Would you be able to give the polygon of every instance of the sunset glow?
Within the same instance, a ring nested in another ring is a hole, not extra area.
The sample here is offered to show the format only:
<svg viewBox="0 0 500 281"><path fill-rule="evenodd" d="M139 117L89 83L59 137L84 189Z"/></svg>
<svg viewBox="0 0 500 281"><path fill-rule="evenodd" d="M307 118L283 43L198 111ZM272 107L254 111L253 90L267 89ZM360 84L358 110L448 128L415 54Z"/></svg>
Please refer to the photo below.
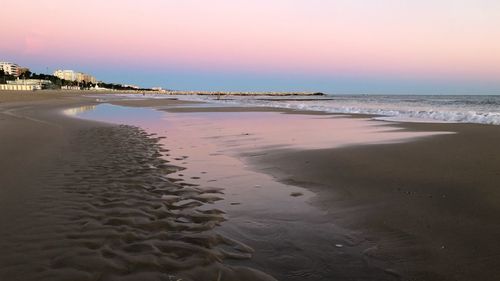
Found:
<svg viewBox="0 0 500 281"><path fill-rule="evenodd" d="M130 80L131 73L142 72L133 82L149 86L159 85L172 88L219 89L315 89L333 92L362 92L365 84L371 85L375 92L393 91L410 92L429 88L424 83L436 83L436 90L454 92L456 82L475 93L500 92L500 2L488 0L398 1L385 0L379 1L262 0L174 1L146 0L73 1L52 0L48 1L10 1L2 3L3 21L17 24L0 26L0 33L4 39L0 43L0 59L16 61L22 64L30 64L34 71L51 71L55 68L77 68L93 72L101 79Z"/></svg>

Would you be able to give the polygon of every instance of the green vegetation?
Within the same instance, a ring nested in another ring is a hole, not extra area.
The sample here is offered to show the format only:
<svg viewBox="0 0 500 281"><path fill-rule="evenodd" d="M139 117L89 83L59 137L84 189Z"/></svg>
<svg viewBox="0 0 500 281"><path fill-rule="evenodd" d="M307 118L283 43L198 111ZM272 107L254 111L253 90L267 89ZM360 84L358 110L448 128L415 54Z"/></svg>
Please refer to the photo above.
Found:
<svg viewBox="0 0 500 281"><path fill-rule="evenodd" d="M19 79L32 79L47 80L52 82L50 89L61 89L62 86L80 87L80 89L90 89L96 86L103 88L114 90L132 90L147 91L151 91L151 89L144 89L146 88L137 89L129 86L125 86L118 84L99 82L96 84L89 82L85 81L81 82L65 80L60 78L53 75L45 74L41 73L39 74L26 71L19 76ZM0 84L5 84L9 81L17 80L15 76L6 74L3 70L0 70Z"/></svg>
<svg viewBox="0 0 500 281"><path fill-rule="evenodd" d="M115 90L132 90L147 91L151 91L151 89L141 88L139 89L127 86L125 86L118 84L108 83L102 82L98 82L97 85L102 88L110 89Z"/></svg>
<svg viewBox="0 0 500 281"><path fill-rule="evenodd" d="M89 82L89 83L85 82L79 83L75 81L71 81L62 79L53 75L43 74L41 73L39 74L28 71L23 73L19 77L19 79L30 79L47 80L52 82L50 88L55 89L59 89L63 86L80 86L81 89L88 89L95 86L95 84ZM10 80L12 81L16 79L14 76L5 74L4 72L0 70L0 83L5 83Z"/></svg>
<svg viewBox="0 0 500 281"><path fill-rule="evenodd" d="M8 80L9 81L15 80L15 77L11 75L5 73L4 70L0 70L0 84L6 84Z"/></svg>

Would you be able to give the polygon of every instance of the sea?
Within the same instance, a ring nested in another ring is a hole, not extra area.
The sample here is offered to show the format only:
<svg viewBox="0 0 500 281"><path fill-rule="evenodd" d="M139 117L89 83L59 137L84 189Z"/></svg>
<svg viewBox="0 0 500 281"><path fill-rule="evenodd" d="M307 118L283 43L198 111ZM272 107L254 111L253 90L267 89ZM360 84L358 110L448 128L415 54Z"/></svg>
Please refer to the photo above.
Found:
<svg viewBox="0 0 500 281"><path fill-rule="evenodd" d="M298 110L317 111L341 114L363 114L374 115L376 119L391 121L418 122L472 123L500 125L500 95L334 95L312 96L269 96L265 95L251 96L224 96L220 97L204 95L180 95L175 97L183 100L200 101L216 104L236 106L285 108ZM166 95L156 95L158 99Z"/></svg>

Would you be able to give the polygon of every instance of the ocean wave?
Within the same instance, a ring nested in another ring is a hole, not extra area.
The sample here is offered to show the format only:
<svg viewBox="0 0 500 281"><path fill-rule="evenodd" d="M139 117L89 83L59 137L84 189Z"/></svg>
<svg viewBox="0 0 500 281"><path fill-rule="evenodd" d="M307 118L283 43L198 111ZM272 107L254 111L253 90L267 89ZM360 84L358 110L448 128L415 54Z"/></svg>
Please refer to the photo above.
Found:
<svg viewBox="0 0 500 281"><path fill-rule="evenodd" d="M391 117L386 120L399 121L459 123L474 123L483 124L500 125L500 106L498 106L498 101L490 97L482 100L477 97L471 97L475 100L457 99L452 102L452 98L424 99L394 98L382 98L370 97L366 99L356 98L331 100L283 101L277 99L272 101L252 98L238 98L222 100L218 100L208 97L191 96L191 97L180 96L179 99L187 99L228 105L249 106L269 107L291 109L305 111L318 111L330 113L351 114L361 114L374 115L378 117ZM488 111L494 109L498 109L498 111ZM475 106L467 106L471 104Z"/></svg>
<svg viewBox="0 0 500 281"><path fill-rule="evenodd" d="M251 106L281 108L305 111L317 111L341 114L360 114L375 115L377 119L384 120L411 122L469 123L500 125L500 96L378 96L337 96L317 97L313 98L309 97L305 100L296 99L292 101L279 97L266 96L252 97L243 97L239 96L231 97L220 100L215 97L209 96L187 95L174 96L156 95L148 95L148 98L170 98L174 97L183 100L207 102L231 106ZM120 95L120 97L133 98L138 97L131 95Z"/></svg>

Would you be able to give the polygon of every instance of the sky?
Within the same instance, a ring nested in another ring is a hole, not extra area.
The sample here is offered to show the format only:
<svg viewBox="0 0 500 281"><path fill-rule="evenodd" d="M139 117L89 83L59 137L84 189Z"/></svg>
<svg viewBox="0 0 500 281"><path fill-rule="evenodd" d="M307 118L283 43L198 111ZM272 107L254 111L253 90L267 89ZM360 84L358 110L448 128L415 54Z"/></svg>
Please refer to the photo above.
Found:
<svg viewBox="0 0 500 281"><path fill-rule="evenodd" d="M10 61L29 67L35 72L52 72L57 69L72 69L92 74L102 81L139 85L145 87L160 86L171 89L190 90L281 91L319 91L328 93L351 94L500 94L500 0L233 0L70 0L26 0L22 1L2 1L2 23L0 27L0 60Z"/></svg>

